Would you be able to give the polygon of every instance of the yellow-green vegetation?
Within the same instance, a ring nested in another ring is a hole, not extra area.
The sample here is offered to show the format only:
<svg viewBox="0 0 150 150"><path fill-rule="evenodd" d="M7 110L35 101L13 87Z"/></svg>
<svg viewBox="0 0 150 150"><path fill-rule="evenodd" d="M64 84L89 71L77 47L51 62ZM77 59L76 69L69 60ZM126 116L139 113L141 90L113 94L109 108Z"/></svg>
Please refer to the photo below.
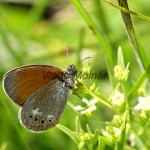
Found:
<svg viewBox="0 0 150 150"><path fill-rule="evenodd" d="M57 126L42 133L33 133L22 127L18 119L18 115L19 107L14 104L5 94L1 83L0 90L0 150L78 150L146 150L150 149L150 139L149 135L150 131L150 81L149 69L150 63L149 55L150 53L149 39L150 40L149 20L150 16L149 8L150 4L149 0L134 1L120 0L116 1L100 0L39 0L35 1L23 0L0 0L0 79L2 82L4 73L16 67L32 64L44 64L54 66L62 69L66 69L67 65L72 64L76 65L78 72L76 78L74 90L70 93L66 108ZM68 54L68 61L66 61L66 51L67 45L69 49Z"/></svg>

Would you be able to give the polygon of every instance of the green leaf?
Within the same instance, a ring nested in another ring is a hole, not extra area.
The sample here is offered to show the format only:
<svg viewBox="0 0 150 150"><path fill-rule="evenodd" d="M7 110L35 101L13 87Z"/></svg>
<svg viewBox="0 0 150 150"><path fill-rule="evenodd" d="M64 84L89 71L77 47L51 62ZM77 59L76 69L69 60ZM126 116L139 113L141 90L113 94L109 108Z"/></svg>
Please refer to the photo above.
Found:
<svg viewBox="0 0 150 150"><path fill-rule="evenodd" d="M88 124L86 125L87 127L87 132L90 134L92 134L92 132Z"/></svg>
<svg viewBox="0 0 150 150"><path fill-rule="evenodd" d="M64 126L60 124L57 124L56 127L65 133L78 145L80 141L79 140L75 133L71 131L71 130Z"/></svg>
<svg viewBox="0 0 150 150"><path fill-rule="evenodd" d="M118 5L116 5L111 2L107 0L105 0L103 1L114 7L120 10L121 11L125 12L126 13L131 14L140 18L146 20L150 21L150 17L142 14L140 13L135 12L128 9L120 6Z"/></svg>
<svg viewBox="0 0 150 150"><path fill-rule="evenodd" d="M94 146L98 141L99 137L99 130L97 129L96 128L95 132L92 142Z"/></svg>
<svg viewBox="0 0 150 150"><path fill-rule="evenodd" d="M80 123L78 115L75 120L76 130L77 133L81 132L82 130L81 124Z"/></svg>
<svg viewBox="0 0 150 150"><path fill-rule="evenodd" d="M124 150L124 146L126 134L126 129L127 117L127 113L128 115L127 111L126 111L123 116L123 122L120 128L121 132L121 133L119 137L118 141L115 147L115 150Z"/></svg>
<svg viewBox="0 0 150 150"><path fill-rule="evenodd" d="M98 141L96 150L100 150L100 146L101 142L100 144L100 138L98 138Z"/></svg>
<svg viewBox="0 0 150 150"><path fill-rule="evenodd" d="M128 98L130 99L130 102L134 100L132 97L136 92L137 94L138 89L141 87L147 76L147 71L148 73L150 69L150 65L147 70L142 73L139 78L136 82L132 89L130 90L128 94Z"/></svg>
<svg viewBox="0 0 150 150"><path fill-rule="evenodd" d="M144 69L146 69L150 64L149 57L146 51L143 46L139 36L135 29L134 30L135 36L139 51L139 53L142 63L143 61Z"/></svg>
<svg viewBox="0 0 150 150"><path fill-rule="evenodd" d="M0 150L6 150L7 148L7 143L3 143L0 147Z"/></svg>
<svg viewBox="0 0 150 150"><path fill-rule="evenodd" d="M124 59L122 49L120 46L118 49L118 65L120 65L124 71L125 68Z"/></svg>
<svg viewBox="0 0 150 150"><path fill-rule="evenodd" d="M98 150L114 150L115 143L112 143L114 142L109 139L105 139L107 138L100 136L100 149Z"/></svg>

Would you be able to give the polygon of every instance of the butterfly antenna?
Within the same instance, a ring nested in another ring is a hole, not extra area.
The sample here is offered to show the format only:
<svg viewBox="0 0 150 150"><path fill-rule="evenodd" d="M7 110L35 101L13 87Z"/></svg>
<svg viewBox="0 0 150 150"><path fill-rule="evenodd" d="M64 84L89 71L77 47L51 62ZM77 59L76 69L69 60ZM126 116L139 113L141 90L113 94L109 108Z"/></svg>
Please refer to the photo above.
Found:
<svg viewBox="0 0 150 150"><path fill-rule="evenodd" d="M73 92L74 93L71 93L75 95L81 99L83 99L83 97L79 96L77 93Z"/></svg>
<svg viewBox="0 0 150 150"><path fill-rule="evenodd" d="M80 61L82 62L86 60L86 59L90 59L94 57L85 57L85 58Z"/></svg>
<svg viewBox="0 0 150 150"><path fill-rule="evenodd" d="M67 44L66 51L66 59L67 69L68 67L68 51L69 49Z"/></svg>

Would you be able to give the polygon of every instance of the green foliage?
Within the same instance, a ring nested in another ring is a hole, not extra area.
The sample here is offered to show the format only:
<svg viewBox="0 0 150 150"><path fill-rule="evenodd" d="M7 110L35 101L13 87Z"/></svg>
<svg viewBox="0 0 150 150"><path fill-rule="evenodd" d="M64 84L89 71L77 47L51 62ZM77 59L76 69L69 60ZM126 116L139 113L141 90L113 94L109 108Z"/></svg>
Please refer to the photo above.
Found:
<svg viewBox="0 0 150 150"><path fill-rule="evenodd" d="M0 114L1 120L0 127L1 131L0 138L0 150L33 149L39 150L43 149L88 150L150 150L150 139L149 135L150 129L150 114L149 77L150 67L149 55L150 51L149 46L149 17L143 14L149 13L149 0L145 0L137 3L130 1L128 4L126 0L118 0L118 4L112 1L104 0L103 1L97 0L92 1L88 0L83 1L79 0L62 1L56 0L40 0L32 2L28 1L14 5L18 2L13 0L13 4L6 2L0 2L0 60L0 79L2 80L4 73L13 68L21 65L38 64L45 64L55 66L59 68L65 68L66 64L66 47L69 46L69 55L68 60L69 64L76 64L78 71L76 78L74 89L70 95L65 111L56 127L40 134L31 133L21 126L18 120L17 115L19 108L14 105L6 96L1 85L0 90ZM45 17L49 11L49 17ZM80 73L81 78L78 78Z"/></svg>

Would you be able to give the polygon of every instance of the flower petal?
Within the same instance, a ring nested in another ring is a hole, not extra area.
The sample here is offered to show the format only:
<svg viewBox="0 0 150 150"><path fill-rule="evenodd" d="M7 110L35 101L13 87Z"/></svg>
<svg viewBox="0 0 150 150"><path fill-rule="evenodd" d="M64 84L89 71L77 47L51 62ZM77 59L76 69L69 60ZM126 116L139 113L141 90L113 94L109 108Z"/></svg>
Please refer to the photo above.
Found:
<svg viewBox="0 0 150 150"><path fill-rule="evenodd" d="M75 106L74 109L75 110L83 110L84 108L82 106L78 105L79 106Z"/></svg>
<svg viewBox="0 0 150 150"><path fill-rule="evenodd" d="M95 104L97 102L97 98L93 98L95 99L90 100L89 104L90 102L90 106L91 105Z"/></svg>
<svg viewBox="0 0 150 150"><path fill-rule="evenodd" d="M86 99L84 98L81 100L87 104L89 104L89 101Z"/></svg>
<svg viewBox="0 0 150 150"><path fill-rule="evenodd" d="M136 110L142 109L141 104L137 104L134 108Z"/></svg>

